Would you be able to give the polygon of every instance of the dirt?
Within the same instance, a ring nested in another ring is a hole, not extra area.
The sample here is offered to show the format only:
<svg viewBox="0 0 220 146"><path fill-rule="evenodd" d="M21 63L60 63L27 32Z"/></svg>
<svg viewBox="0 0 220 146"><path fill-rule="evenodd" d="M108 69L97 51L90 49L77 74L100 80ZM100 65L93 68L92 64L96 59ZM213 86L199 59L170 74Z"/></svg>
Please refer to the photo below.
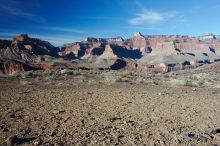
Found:
<svg viewBox="0 0 220 146"><path fill-rule="evenodd" d="M219 114L220 110L220 89L203 87L199 88L184 86L170 86L167 84L145 84L139 83L135 84L128 82L116 82L112 84L106 84L91 76L83 80L72 75L69 79L52 79L48 81L29 79L0 78L0 143L2 146L9 145L23 145L27 146L36 145L61 146L70 146L77 145L81 146L92 145L96 146L103 145L108 145L112 146L121 145L131 146L136 145L145 146L190 145L207 145L211 146L220 145L220 118Z"/></svg>

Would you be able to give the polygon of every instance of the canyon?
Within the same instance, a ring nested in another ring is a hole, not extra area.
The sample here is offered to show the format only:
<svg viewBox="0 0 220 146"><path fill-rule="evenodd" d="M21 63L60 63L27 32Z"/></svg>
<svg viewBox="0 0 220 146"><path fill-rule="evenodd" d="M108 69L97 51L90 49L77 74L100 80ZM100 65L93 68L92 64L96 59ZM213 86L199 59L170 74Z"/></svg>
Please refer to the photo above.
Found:
<svg viewBox="0 0 220 146"><path fill-rule="evenodd" d="M126 39L120 37L112 38L87 38L83 41L63 45L59 47L55 47L48 42L33 38L23 34L17 36L12 40L0 40L0 140L0 145L17 146L61 146L84 145L111 145L118 146L123 145L158 146L177 145L181 146L192 145L203 145L216 146L220 145L220 118L219 114L220 76L220 38L212 34L198 37L193 37L178 35L150 35L146 36L136 32L132 38Z"/></svg>
<svg viewBox="0 0 220 146"><path fill-rule="evenodd" d="M152 71L169 72L173 70L178 70L194 68L206 64L210 64L220 60L220 38L210 33L203 36L193 37L182 35L143 35L139 32L136 32L132 38L124 39L120 37L112 38L86 38L84 41L65 44L59 47L52 46L49 42L38 39L32 38L25 34L18 35L11 40L0 40L0 71L3 73L11 74L23 71L34 70L41 70L62 69L66 68L71 69L81 68L82 69L93 69L122 70L135 70L147 72Z"/></svg>

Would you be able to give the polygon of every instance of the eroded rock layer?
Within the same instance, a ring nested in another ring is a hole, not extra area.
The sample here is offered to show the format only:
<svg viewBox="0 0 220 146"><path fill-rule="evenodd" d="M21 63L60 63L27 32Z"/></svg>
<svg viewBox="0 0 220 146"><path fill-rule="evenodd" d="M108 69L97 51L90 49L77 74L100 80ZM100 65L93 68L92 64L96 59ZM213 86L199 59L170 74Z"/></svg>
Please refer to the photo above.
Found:
<svg viewBox="0 0 220 146"><path fill-rule="evenodd" d="M63 60L61 65L68 68L73 60L75 62L74 66L91 69L112 69L112 65L115 69L141 70L145 71L158 69L164 72L167 72L172 70L192 68L205 64L214 62L220 60L220 38L212 34L208 34L204 36L196 37L192 37L180 35L172 35L168 36L162 35L151 35L145 36L140 33L135 33L133 37L125 40L121 37L102 39L104 38L87 38L83 41L70 44L65 44L59 48L53 46L48 42L37 39L31 38L27 35L20 35L15 37L12 41L4 40L0 40L0 58L2 63L5 64L3 60L7 59L7 64L10 59L11 61L10 66L15 70L21 71L30 70L22 67L13 66L13 61L17 61L21 64L25 64L31 66L42 66L39 68L46 68L53 69L54 60ZM6 71L5 65L2 65L1 68L2 72L15 72L13 71Z"/></svg>

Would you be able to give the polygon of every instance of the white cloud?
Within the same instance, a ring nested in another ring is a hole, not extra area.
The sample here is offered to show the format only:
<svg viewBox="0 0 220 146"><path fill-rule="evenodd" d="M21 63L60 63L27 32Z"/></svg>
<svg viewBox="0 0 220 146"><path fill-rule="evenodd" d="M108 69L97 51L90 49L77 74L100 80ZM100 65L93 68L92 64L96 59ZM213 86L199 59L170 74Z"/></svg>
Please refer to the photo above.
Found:
<svg viewBox="0 0 220 146"><path fill-rule="evenodd" d="M177 13L175 11L171 12L162 13L151 10L146 10L146 9L144 10L140 13L136 14L136 17L129 19L129 23L132 25L140 25L151 24L155 24L160 23L172 18L176 17Z"/></svg>

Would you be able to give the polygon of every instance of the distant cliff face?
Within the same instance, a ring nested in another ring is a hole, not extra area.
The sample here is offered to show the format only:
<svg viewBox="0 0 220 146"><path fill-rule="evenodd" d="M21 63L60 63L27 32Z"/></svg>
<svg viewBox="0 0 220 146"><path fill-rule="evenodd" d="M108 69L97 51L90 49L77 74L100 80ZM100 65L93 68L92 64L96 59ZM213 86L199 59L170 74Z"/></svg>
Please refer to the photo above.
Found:
<svg viewBox="0 0 220 146"><path fill-rule="evenodd" d="M126 50L136 50L140 51L144 56L144 54L163 55L170 55L174 53L174 54L178 52L192 52L196 51L205 53L205 52L209 53L210 49L211 48L217 51L215 52L219 54L220 46L220 39L215 37L214 35L209 36L207 35L203 37L193 37L176 35L168 36L159 35L145 36L140 33L135 33L134 37L130 39L126 40L121 39L117 38L107 39L101 39L89 38L85 39L85 41L72 44L73 45L64 46L62 51L58 53L61 55L59 56L66 56L70 54L73 54L76 58L80 58L84 56L85 55L92 54L94 48L95 50L99 49L101 53L97 55L100 55L103 51L106 45L108 44L113 46L117 46L118 50L126 48Z"/></svg>
<svg viewBox="0 0 220 146"><path fill-rule="evenodd" d="M53 46L48 42L33 38L31 38L27 35L20 35L15 37L12 41L4 40L0 40L0 69L2 72L9 73L22 71L36 69L52 69L51 63L55 58L63 59L63 62L69 62L64 65L68 68L71 64L71 60L79 60L77 64L78 67L89 68L98 68L138 70L143 70L145 71L155 69L160 69L165 72L175 69L182 69L199 66L205 63L211 63L220 60L220 38L210 34L204 35L206 36L193 37L178 35L172 35L168 36L162 35L151 35L145 36L138 32L133 37L126 40L120 37L103 39L104 38L87 38L83 41L70 44L64 44L60 49ZM50 61L46 61L48 57L51 57Z"/></svg>
<svg viewBox="0 0 220 146"><path fill-rule="evenodd" d="M11 61L7 60L7 61L5 60L4 62L0 62L0 71L7 74L13 74L19 72L31 70L34 70L39 69L38 67L34 67L28 64L19 62L18 61L14 61L10 60Z"/></svg>
<svg viewBox="0 0 220 146"><path fill-rule="evenodd" d="M42 56L47 55L53 57L59 57L58 52L60 49L51 45L50 43L45 41L41 41L41 40L28 37L28 35L22 34L17 36L11 41L4 40L0 40L0 70L5 73L14 73L22 71L38 69L39 69L43 68L39 65L35 65L37 64L37 62L41 64L41 62L39 62L39 56Z"/></svg>
<svg viewBox="0 0 220 146"><path fill-rule="evenodd" d="M81 42L75 43L66 47L63 47L62 51L58 53L63 57L67 56L72 53L72 58L70 56L69 59L86 59L91 57L88 56L105 56L105 58L110 58L114 56L120 59L127 59L127 68L128 70L130 65L132 69L137 69L146 70L146 68L160 68L164 71L168 71L174 69L181 69L189 67L199 66L203 62L210 63L215 61L219 59L220 53L220 39L212 34L208 34L204 36L197 37L193 37L178 35L172 35L168 36L162 35L153 35L145 36L138 32L134 34L132 38L125 40L121 38L104 39L88 38ZM128 61L135 59L136 63L132 62ZM98 51L100 53L94 53Z"/></svg>
<svg viewBox="0 0 220 146"><path fill-rule="evenodd" d="M39 39L27 37L29 36L25 34L21 34L21 35L15 37L12 41L12 46L18 46L19 49L23 49L28 51L36 55L47 55L55 57L58 57L58 54L57 54L59 50L59 48L55 47L48 42L47 41L43 41Z"/></svg>

